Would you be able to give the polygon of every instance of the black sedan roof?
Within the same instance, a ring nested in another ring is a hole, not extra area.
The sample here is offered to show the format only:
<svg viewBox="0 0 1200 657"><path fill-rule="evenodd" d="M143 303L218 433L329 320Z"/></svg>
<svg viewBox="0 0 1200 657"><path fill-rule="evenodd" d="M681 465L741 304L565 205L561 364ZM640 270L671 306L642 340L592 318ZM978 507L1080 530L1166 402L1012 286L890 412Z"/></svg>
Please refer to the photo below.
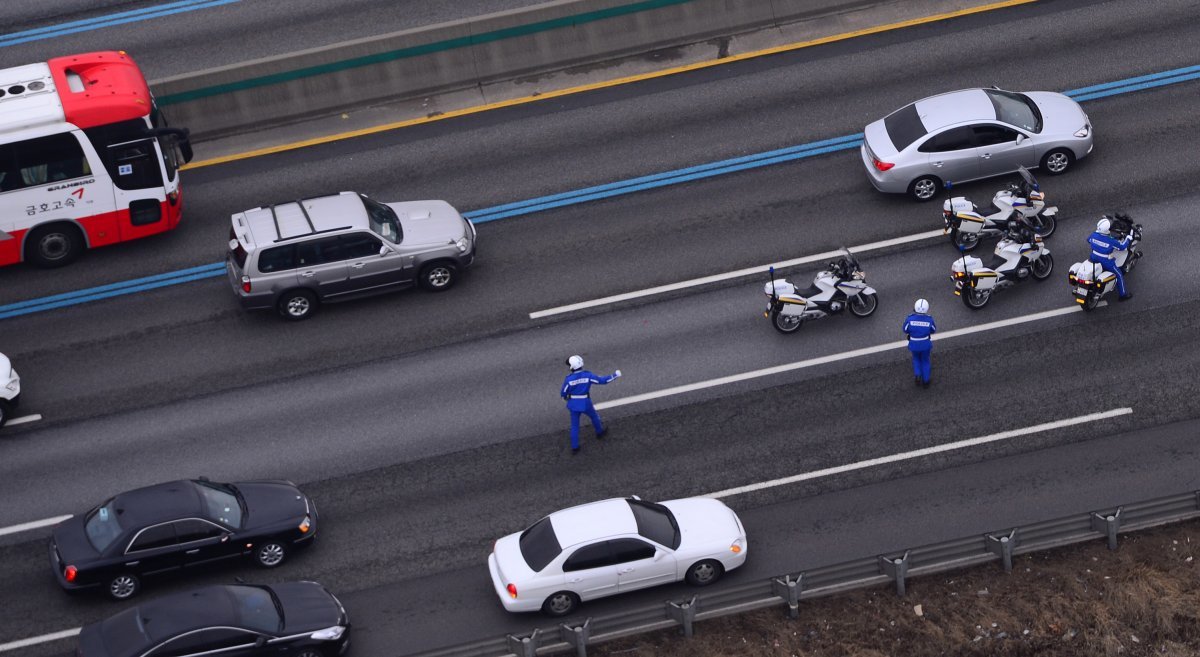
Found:
<svg viewBox="0 0 1200 657"><path fill-rule="evenodd" d="M261 627L258 618L246 618L251 611L245 604L246 593L271 595L267 587L239 585L214 585L189 591L159 597L125 610L101 622L99 629L106 651L111 655L137 655L168 639L191 630L216 626L239 627L272 633L278 628ZM276 619L280 618L272 603L269 613Z"/></svg>
<svg viewBox="0 0 1200 657"><path fill-rule="evenodd" d="M119 494L114 499L114 507L121 519L121 525L128 527L139 527L189 516L201 514L203 510L203 501L194 481L180 480L141 488Z"/></svg>

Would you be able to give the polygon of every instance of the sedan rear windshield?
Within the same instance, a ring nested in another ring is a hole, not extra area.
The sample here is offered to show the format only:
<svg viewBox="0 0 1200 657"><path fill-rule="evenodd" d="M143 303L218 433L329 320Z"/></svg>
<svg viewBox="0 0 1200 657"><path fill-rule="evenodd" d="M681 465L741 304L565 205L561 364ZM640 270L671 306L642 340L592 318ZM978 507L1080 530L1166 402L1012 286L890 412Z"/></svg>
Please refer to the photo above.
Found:
<svg viewBox="0 0 1200 657"><path fill-rule="evenodd" d="M522 555L528 566L535 572L539 572L544 568L560 554L562 549L549 518L545 517L527 529L520 535L519 544Z"/></svg>
<svg viewBox="0 0 1200 657"><path fill-rule="evenodd" d="M995 110L998 120L1040 134L1042 127L1042 116L1036 104L1028 97L1022 94L995 89L984 89Z"/></svg>
<svg viewBox="0 0 1200 657"><path fill-rule="evenodd" d="M891 114L884 119L886 130L894 146L898 152L903 150L927 133L925 126L921 120L914 103Z"/></svg>
<svg viewBox="0 0 1200 657"><path fill-rule="evenodd" d="M673 549L678 549L681 539L679 529L676 520L668 508L660 504L655 504L631 498L627 500L633 513L639 535Z"/></svg>
<svg viewBox="0 0 1200 657"><path fill-rule="evenodd" d="M101 553L119 537L123 530L118 520L115 505L115 500L111 500L94 510L85 522L85 530L89 541L96 550Z"/></svg>

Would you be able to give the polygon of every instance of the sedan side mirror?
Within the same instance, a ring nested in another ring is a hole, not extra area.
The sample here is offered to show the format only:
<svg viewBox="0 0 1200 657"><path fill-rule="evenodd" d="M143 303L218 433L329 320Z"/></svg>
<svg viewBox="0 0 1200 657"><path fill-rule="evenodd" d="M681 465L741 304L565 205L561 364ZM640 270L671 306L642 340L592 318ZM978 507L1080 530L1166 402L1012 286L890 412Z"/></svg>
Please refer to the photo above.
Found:
<svg viewBox="0 0 1200 657"><path fill-rule="evenodd" d="M666 554L661 550L656 550L653 557L653 561L657 562L661 560Z"/></svg>
<svg viewBox="0 0 1200 657"><path fill-rule="evenodd" d="M379 252L379 256L382 257L388 255L392 251L385 245L381 245Z"/></svg>
<svg viewBox="0 0 1200 657"><path fill-rule="evenodd" d="M261 648L267 645L268 641L268 637L261 635L256 639L255 644L255 648Z"/></svg>
<svg viewBox="0 0 1200 657"><path fill-rule="evenodd" d="M1019 132L1014 143L1018 146L1025 142L1027 138L1024 134L1021 134Z"/></svg>

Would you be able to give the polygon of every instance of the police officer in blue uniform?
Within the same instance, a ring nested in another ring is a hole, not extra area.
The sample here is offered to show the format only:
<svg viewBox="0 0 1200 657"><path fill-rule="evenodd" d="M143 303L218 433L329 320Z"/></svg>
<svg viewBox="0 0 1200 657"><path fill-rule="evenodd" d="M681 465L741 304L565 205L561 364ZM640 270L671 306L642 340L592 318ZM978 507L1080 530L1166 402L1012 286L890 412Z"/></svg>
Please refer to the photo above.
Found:
<svg viewBox="0 0 1200 657"><path fill-rule="evenodd" d="M605 385L622 375L619 369L609 376L598 376L589 371L583 369L584 363L581 356L574 355L566 360L571 372L566 376L560 394L567 404L571 419L570 432L572 455L576 454L580 451L579 436L580 415L585 414L589 417L598 438L602 438L606 431L590 398L589 390L593 384Z"/></svg>
<svg viewBox="0 0 1200 657"><path fill-rule="evenodd" d="M1097 224L1096 229L1088 238L1088 243L1091 249L1090 262L1101 264L1104 270L1113 273L1116 278L1120 302L1131 298L1132 294L1127 291L1121 269L1116 264L1115 260L1117 252L1128 249L1133 238L1127 235L1122 241L1110 235L1111 219L1105 214Z"/></svg>
<svg viewBox="0 0 1200 657"><path fill-rule="evenodd" d="M928 313L929 309L929 302L924 299L918 299L914 305L914 313L909 315L904 322L902 329L908 336L908 347L911 353L912 361L916 384L926 387L930 385L932 336L937 330L934 320Z"/></svg>

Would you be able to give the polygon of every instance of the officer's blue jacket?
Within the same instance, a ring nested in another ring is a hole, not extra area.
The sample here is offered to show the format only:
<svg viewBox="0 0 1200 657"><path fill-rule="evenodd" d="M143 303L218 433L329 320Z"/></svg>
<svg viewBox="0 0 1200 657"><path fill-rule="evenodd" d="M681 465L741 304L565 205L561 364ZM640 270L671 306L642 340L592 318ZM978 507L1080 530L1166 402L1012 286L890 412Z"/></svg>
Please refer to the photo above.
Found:
<svg viewBox="0 0 1200 657"><path fill-rule="evenodd" d="M1095 262L1112 261L1115 257L1115 252L1127 249L1129 246L1132 238L1128 236L1123 240L1119 240L1110 235L1104 234L1097 231L1092 233L1088 238L1088 242L1091 248L1091 252L1090 261Z"/></svg>
<svg viewBox="0 0 1200 657"><path fill-rule="evenodd" d="M571 410L582 411L586 409L590 403L589 391L592 384L604 385L615 379L615 375L605 376L598 376L588 370L579 370L566 375L560 395L567 401L567 408Z"/></svg>
<svg viewBox="0 0 1200 657"><path fill-rule="evenodd" d="M920 313L912 313L906 319L903 325L903 330L909 337L909 350L925 350L931 348L931 335L937 331L936 325L932 316Z"/></svg>

